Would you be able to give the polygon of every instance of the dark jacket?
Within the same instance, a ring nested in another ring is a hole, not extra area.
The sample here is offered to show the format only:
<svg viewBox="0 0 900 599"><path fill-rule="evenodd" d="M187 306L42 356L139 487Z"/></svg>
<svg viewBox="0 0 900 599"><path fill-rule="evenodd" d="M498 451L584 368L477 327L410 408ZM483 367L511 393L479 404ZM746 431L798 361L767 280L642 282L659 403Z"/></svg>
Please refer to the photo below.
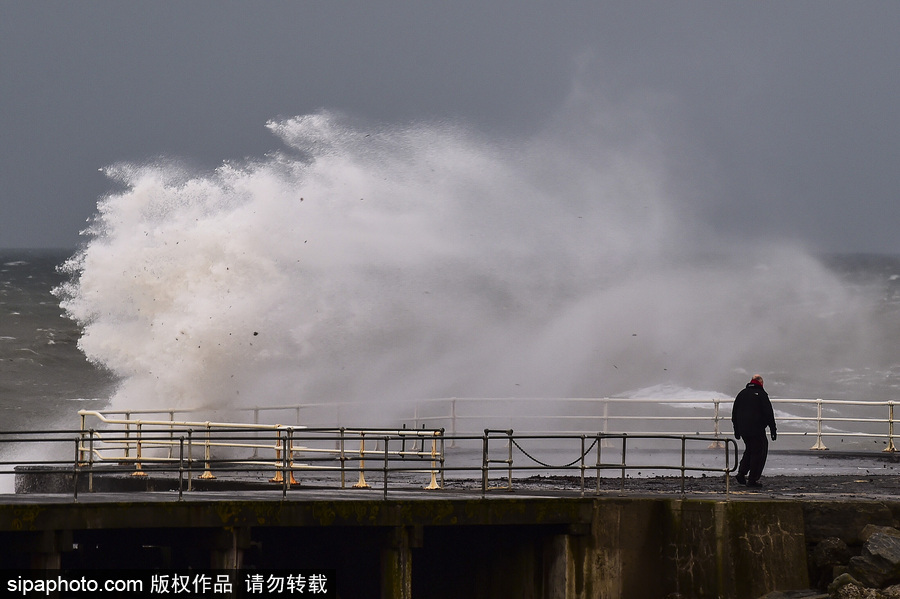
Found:
<svg viewBox="0 0 900 599"><path fill-rule="evenodd" d="M773 409L767 393L758 383L750 382L736 397L733 405L732 420L736 437L751 437L765 435L765 427L769 427L771 433L776 433L776 426Z"/></svg>

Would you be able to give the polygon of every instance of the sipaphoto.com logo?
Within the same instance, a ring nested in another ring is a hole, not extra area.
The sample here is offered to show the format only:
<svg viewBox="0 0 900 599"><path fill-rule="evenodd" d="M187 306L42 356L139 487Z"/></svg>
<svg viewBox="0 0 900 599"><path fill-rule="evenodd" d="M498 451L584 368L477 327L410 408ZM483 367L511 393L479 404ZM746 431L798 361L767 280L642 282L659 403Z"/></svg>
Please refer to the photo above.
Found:
<svg viewBox="0 0 900 599"><path fill-rule="evenodd" d="M54 577L26 576L21 575L8 579L6 585L7 591L21 596L68 594L110 592L123 593L142 593L144 589L144 581L137 579L107 578L69 577L61 574Z"/></svg>

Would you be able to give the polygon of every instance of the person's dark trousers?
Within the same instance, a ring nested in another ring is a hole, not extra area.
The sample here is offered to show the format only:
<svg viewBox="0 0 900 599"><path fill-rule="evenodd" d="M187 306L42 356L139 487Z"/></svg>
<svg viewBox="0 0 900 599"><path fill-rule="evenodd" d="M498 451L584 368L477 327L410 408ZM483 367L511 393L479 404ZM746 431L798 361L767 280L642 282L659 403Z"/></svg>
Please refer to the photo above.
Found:
<svg viewBox="0 0 900 599"><path fill-rule="evenodd" d="M748 482L756 482L760 477L765 466L767 456L768 442L765 434L750 437L744 436L745 449L741 458L738 469L738 475L746 475Z"/></svg>

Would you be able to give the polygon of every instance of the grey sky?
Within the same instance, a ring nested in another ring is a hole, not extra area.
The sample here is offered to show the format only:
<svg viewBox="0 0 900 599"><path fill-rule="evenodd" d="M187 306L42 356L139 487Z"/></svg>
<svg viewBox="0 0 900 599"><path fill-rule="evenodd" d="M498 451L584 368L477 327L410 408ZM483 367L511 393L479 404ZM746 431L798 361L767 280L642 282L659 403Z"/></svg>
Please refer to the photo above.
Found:
<svg viewBox="0 0 900 599"><path fill-rule="evenodd" d="M821 250L900 252L900 169L900 2L879 2L648 2L584 0L552 3L527 0L464 2L335 1L41 2L0 0L0 247L75 247L79 232L110 184L97 169L119 161L140 161L166 155L208 168L230 159L259 156L281 145L263 125L270 118L303 114L326 108L381 122L440 119L462 120L489 136L530 135L555 116L576 86L590 87L599 102L640 109L672 159L668 166L679 193L696 194L708 223L725 238L761 228L765 235L795 237Z"/></svg>

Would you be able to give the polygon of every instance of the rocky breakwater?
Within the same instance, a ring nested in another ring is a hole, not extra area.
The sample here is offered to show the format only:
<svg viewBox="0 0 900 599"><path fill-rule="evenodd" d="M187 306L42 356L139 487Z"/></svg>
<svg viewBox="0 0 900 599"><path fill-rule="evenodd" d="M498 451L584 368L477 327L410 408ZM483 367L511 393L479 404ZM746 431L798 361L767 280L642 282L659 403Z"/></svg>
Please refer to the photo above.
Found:
<svg viewBox="0 0 900 599"><path fill-rule="evenodd" d="M814 590L792 591L775 591L767 594L761 599L900 599L900 530L893 527L868 524L859 534L860 545L849 544L839 537L824 538L813 547L809 557L810 578L818 588Z"/></svg>

